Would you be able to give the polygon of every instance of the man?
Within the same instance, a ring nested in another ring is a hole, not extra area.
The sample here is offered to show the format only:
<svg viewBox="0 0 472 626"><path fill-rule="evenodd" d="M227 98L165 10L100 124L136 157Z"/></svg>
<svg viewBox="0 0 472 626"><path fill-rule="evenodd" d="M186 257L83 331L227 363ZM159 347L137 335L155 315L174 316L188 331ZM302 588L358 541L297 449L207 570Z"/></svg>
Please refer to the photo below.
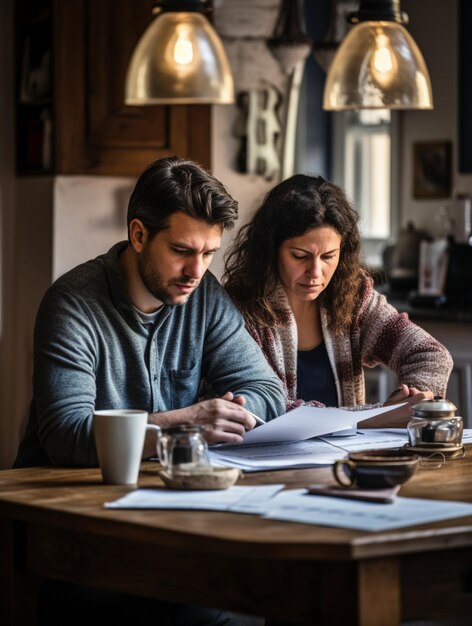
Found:
<svg viewBox="0 0 472 626"><path fill-rule="evenodd" d="M244 432L256 426L250 411L268 420L284 412L283 392L279 381L267 364L261 351L246 331L242 318L214 277L206 271L220 245L223 231L232 227L237 217L237 205L220 182L194 163L173 157L153 162L138 179L128 207L128 242L117 243L108 253L79 266L62 276L48 290L39 309L35 326L33 396L27 428L15 462L16 467L43 465L92 466L98 464L92 429L93 409L134 408L148 410L150 422L163 426L182 423L203 424L208 442L241 442ZM128 616L131 624L237 625L260 623L254 619L209 609L177 605L46 581L40 594L38 624L99 624ZM156 455L156 442L150 430L145 441L143 458ZM212 398L200 400L203 379Z"/></svg>
<svg viewBox="0 0 472 626"><path fill-rule="evenodd" d="M265 419L270 419L284 412L283 395L279 384L258 348L244 329L243 321L214 277L206 271L220 245L223 229L232 227L237 217L237 205L219 181L195 164L175 158L154 161L140 177L129 202L128 217L128 242L117 243L108 253L77 267L60 278L49 288L39 309L35 328L33 397L27 429L15 463L16 467L42 465L92 466L97 464L92 425L93 409L131 408L146 409L150 414L149 421L162 426L190 422L204 425L208 442L241 442L244 431L255 427L255 421L246 408ZM148 431L143 457L155 456L153 433ZM213 392L214 398L198 401L202 378Z"/></svg>

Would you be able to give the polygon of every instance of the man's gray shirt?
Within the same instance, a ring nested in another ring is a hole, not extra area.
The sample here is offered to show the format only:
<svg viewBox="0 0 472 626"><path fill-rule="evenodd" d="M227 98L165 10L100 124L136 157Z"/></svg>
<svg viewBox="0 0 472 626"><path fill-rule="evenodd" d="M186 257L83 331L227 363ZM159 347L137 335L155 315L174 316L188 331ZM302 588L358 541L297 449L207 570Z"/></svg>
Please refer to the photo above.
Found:
<svg viewBox="0 0 472 626"><path fill-rule="evenodd" d="M268 420L285 412L283 393L279 380L268 365L261 351L245 329L242 318L214 276L208 272L184 305L164 305L153 325L143 324L129 300L120 272L118 259L127 244L121 241L107 253L77 267L60 278L48 289L38 311L34 340L33 398L27 428L15 463L16 467L42 465L88 466L97 464L92 425L93 410L131 408L155 412L182 408L198 402L202 377L206 380L217 396L229 391L246 398L247 409Z"/></svg>

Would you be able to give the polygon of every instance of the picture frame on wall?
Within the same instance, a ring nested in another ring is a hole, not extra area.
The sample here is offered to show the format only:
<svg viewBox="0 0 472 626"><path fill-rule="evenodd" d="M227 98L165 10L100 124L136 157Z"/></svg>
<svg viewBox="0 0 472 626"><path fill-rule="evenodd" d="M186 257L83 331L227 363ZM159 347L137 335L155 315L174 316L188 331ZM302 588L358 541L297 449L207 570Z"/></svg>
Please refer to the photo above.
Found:
<svg viewBox="0 0 472 626"><path fill-rule="evenodd" d="M435 141L433 142L417 142L413 144L413 198L418 199L443 198L447 198L451 197L452 187L452 141Z"/></svg>

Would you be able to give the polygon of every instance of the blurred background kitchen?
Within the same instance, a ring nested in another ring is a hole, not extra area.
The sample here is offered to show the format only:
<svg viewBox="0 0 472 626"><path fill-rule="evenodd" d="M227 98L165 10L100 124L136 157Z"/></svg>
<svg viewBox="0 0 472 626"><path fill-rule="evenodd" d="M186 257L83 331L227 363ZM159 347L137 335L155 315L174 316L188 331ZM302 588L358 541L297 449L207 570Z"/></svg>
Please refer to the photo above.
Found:
<svg viewBox="0 0 472 626"><path fill-rule="evenodd" d="M155 158L176 154L196 160L210 168L239 202L242 224L270 186L294 172L323 175L342 185L361 212L364 254L387 298L446 345L456 361L447 395L458 407L467 427L472 428L472 257L471 250L472 140L472 43L466 30L472 16L468 0L402 0L400 8L410 16L407 28L421 50L431 78L434 106L433 110L370 110L335 112L323 110L323 92L332 55L348 31L345 14L358 8L359 2L344 0L214 0L212 21L224 44L234 75L236 103L209 105L124 106L124 84L131 53L152 18L153 0L2 0L0 7L0 347L0 469L12 463L28 409L31 390L33 324L40 299L51 281L72 267L107 250L115 241L126 238L126 206L137 175ZM380 368L368 375L369 398L383 401L395 382ZM211 268L219 278L222 268L223 249ZM295 45L283 46L291 36Z"/></svg>

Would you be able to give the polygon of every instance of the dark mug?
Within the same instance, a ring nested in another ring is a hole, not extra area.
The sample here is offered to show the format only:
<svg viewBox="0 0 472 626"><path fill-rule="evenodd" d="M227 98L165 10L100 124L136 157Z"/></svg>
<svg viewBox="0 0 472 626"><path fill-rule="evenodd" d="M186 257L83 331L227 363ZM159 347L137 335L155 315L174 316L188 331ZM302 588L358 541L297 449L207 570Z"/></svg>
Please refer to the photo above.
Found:
<svg viewBox="0 0 472 626"><path fill-rule="evenodd" d="M381 489L403 484L412 477L416 470L419 462L419 457L386 449L361 452L349 453L347 458L335 462L333 469L334 475L338 483L345 487L355 486L362 488Z"/></svg>

